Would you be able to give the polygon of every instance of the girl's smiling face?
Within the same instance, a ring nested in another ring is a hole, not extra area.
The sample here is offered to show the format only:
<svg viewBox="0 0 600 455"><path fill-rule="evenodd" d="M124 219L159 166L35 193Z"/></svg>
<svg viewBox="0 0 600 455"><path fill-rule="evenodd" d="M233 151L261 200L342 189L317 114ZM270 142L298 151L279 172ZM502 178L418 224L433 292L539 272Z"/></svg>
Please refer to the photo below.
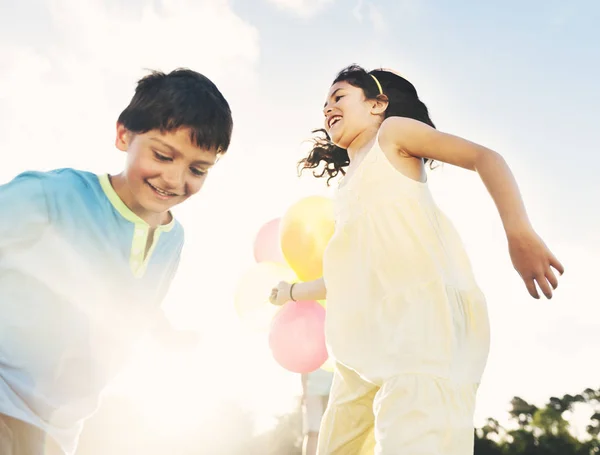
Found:
<svg viewBox="0 0 600 455"><path fill-rule="evenodd" d="M325 116L324 126L333 143L342 149L347 149L357 136L368 128L381 123L383 119L381 106L382 102L376 99L370 100L366 98L362 89L354 86L344 80L331 85L323 111Z"/></svg>

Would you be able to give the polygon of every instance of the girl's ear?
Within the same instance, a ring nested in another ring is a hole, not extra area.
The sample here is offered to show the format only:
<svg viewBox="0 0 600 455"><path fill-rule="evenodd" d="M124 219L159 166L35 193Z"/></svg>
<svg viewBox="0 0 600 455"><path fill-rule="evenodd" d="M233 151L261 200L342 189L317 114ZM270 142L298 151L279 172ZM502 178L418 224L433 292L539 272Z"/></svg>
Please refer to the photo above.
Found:
<svg viewBox="0 0 600 455"><path fill-rule="evenodd" d="M371 113L375 115L382 115L385 111L387 108L389 104L388 98L384 95L380 95L378 98L372 101Z"/></svg>

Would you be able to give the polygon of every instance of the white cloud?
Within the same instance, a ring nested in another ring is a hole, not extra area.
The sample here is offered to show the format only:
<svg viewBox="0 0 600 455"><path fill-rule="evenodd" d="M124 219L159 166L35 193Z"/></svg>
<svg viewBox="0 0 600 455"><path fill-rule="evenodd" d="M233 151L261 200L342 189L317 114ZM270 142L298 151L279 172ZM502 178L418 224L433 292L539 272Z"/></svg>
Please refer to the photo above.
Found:
<svg viewBox="0 0 600 455"><path fill-rule="evenodd" d="M352 9L352 13L355 18L356 18L358 22L362 23L363 19L362 9L363 7L363 0L359 0L355 7Z"/></svg>
<svg viewBox="0 0 600 455"><path fill-rule="evenodd" d="M387 28L387 24L383 14L378 7L372 3L368 3L368 14L370 22L372 26L376 32L384 32Z"/></svg>
<svg viewBox="0 0 600 455"><path fill-rule="evenodd" d="M188 67L203 73L213 80L231 101L243 97L246 88L257 81L256 67L259 55L258 31L234 13L226 0L161 0L140 5L136 11L109 6L99 0L50 0L48 5L54 34L44 37L45 42L34 48L11 42L0 43L1 60L0 67L0 118L3 122L3 134L0 140L1 150L36 150L27 167L48 168L64 165L87 168L106 167L106 150L112 150L112 132L116 118L132 96L136 81L150 69L169 71L177 67ZM0 181L23 169L23 161L9 160L9 164L0 171ZM120 162L120 155L114 152L115 163Z"/></svg>
<svg viewBox="0 0 600 455"><path fill-rule="evenodd" d="M364 15L363 11L366 6L366 14L370 25L371 25L375 32L379 33L387 31L387 23L381 9L372 2L365 3L364 0L359 0L358 2L352 10L352 14L361 25L364 19Z"/></svg>
<svg viewBox="0 0 600 455"><path fill-rule="evenodd" d="M279 7L293 12L303 17L309 17L324 9L328 5L333 3L336 0L267 0L271 3Z"/></svg>

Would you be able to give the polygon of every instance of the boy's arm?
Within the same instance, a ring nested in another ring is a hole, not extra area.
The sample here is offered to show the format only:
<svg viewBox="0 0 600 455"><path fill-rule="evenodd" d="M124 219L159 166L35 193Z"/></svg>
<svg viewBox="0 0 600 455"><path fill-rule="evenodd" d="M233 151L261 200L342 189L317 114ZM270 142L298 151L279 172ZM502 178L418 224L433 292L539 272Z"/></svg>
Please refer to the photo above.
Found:
<svg viewBox="0 0 600 455"><path fill-rule="evenodd" d="M159 309L159 312L152 330L152 336L162 345L171 349L180 350L184 350L193 348L197 346L201 336L197 332L190 330L179 330L173 326L162 309Z"/></svg>
<svg viewBox="0 0 600 455"><path fill-rule="evenodd" d="M158 339L162 339L169 336L175 330L170 322L163 309L161 307L158 311L155 322L152 329L152 334L158 338Z"/></svg>
<svg viewBox="0 0 600 455"><path fill-rule="evenodd" d="M18 176L11 181L0 186L0 257L5 248L13 244L30 241L40 236L42 232L50 223L50 219L45 190L40 173L28 172Z"/></svg>
<svg viewBox="0 0 600 455"><path fill-rule="evenodd" d="M188 330L180 330L174 327L162 308L159 308L154 324L151 330L152 337L164 346L176 349L185 349L195 347L199 340L199 336L196 332ZM159 299L161 304L166 295L175 276L179 266L181 250L169 274L168 283L163 290L162 295Z"/></svg>

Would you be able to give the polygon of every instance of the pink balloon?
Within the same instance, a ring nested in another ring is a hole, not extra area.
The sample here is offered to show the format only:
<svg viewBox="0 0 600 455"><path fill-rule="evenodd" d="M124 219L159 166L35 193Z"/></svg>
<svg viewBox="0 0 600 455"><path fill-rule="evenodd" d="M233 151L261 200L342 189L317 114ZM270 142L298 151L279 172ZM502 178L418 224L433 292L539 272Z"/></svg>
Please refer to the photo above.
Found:
<svg viewBox="0 0 600 455"><path fill-rule="evenodd" d="M257 234L254 243L254 255L256 262L265 262L286 263L280 246L279 234L280 218L276 218L263 225Z"/></svg>
<svg viewBox="0 0 600 455"><path fill-rule="evenodd" d="M328 356L325 340L325 309L317 301L290 301L274 316L271 326L269 337L269 346L277 363L287 370L297 373L308 373L316 370L327 360Z"/></svg>

